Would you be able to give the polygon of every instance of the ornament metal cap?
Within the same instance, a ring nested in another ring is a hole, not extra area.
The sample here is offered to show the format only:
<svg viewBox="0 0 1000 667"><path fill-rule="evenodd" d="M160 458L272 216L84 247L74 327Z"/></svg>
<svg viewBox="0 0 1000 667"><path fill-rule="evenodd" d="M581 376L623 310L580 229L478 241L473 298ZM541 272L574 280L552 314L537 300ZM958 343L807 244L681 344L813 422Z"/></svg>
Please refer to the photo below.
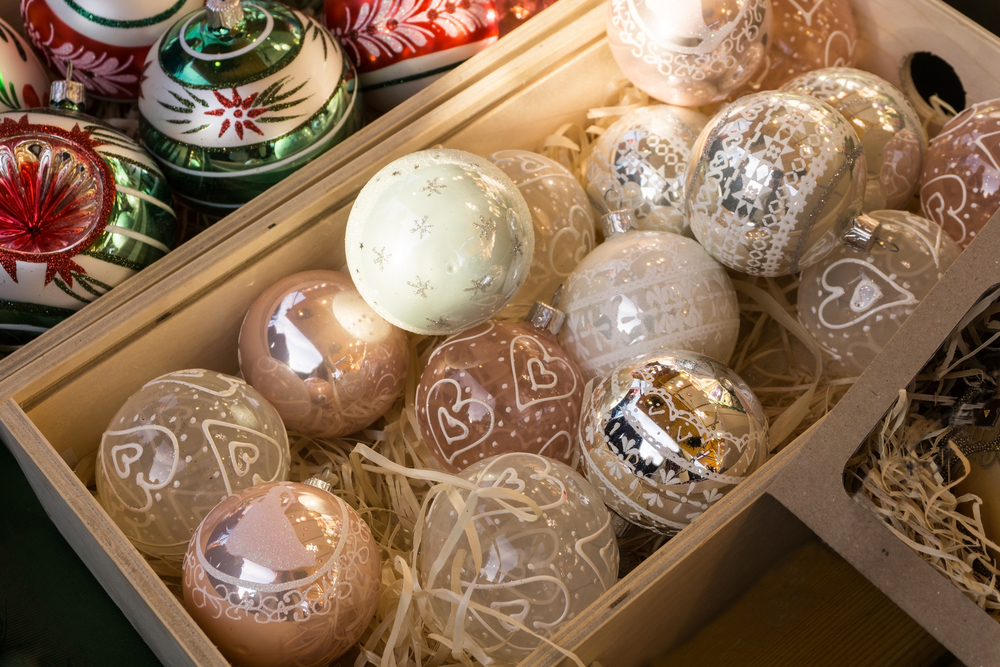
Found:
<svg viewBox="0 0 1000 667"><path fill-rule="evenodd" d="M311 477L301 483L315 487L325 491L329 493L333 493L333 485L326 481L318 477Z"/></svg>
<svg viewBox="0 0 1000 667"><path fill-rule="evenodd" d="M53 81L50 86L50 105L54 105L65 102L75 105L85 105L86 101L86 93L84 84L76 81L72 81L73 63L70 62L67 67L65 79Z"/></svg>
<svg viewBox="0 0 1000 667"><path fill-rule="evenodd" d="M537 328L549 330L553 335L557 335L561 329L566 319L566 314L555 307L558 304L563 287L561 283L551 298L551 304L538 301L534 303L525 318L525 321L529 322Z"/></svg>
<svg viewBox="0 0 1000 667"><path fill-rule="evenodd" d="M900 248L895 244L879 237L879 232L882 226L881 222L870 216L862 214L853 219L842 239L844 245L858 252L869 253L876 243L891 252L898 252Z"/></svg>
<svg viewBox="0 0 1000 667"><path fill-rule="evenodd" d="M630 209L619 209L608 212L601 217L600 223L603 234L606 239L616 234L627 232L631 229L639 229Z"/></svg>
<svg viewBox="0 0 1000 667"><path fill-rule="evenodd" d="M206 4L207 18L207 23L211 28L222 29L232 29L238 26L240 22L244 20L244 15L241 0L209 0Z"/></svg>

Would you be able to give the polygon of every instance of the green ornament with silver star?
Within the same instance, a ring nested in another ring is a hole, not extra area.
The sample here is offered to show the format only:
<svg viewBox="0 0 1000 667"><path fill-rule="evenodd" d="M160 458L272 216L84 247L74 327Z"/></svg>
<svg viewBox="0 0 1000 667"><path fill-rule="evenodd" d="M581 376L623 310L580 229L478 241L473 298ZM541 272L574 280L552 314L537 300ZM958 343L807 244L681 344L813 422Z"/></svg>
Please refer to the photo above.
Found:
<svg viewBox="0 0 1000 667"><path fill-rule="evenodd" d="M169 29L151 49L144 68L139 104L141 141L161 164L176 194L195 207L214 214L224 214L244 204L357 131L362 126L362 107L356 72L330 31L311 18L280 3L261 0L210 0L205 8L185 16Z"/></svg>

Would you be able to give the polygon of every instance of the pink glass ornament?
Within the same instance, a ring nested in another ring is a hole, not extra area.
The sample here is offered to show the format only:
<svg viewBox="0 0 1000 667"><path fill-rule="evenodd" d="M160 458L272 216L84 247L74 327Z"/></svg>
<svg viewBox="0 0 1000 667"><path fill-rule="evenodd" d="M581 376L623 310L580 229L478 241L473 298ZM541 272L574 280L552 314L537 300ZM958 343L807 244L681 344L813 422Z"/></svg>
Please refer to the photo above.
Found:
<svg viewBox="0 0 1000 667"><path fill-rule="evenodd" d="M399 395L405 381L409 358L409 351L406 335L374 312L362 298L346 275L330 271L309 271L292 275L278 282L260 295L248 311L240 332L239 349L241 370L248 383L264 395L276 408L289 429L319 437L339 437L366 427L382 415Z"/></svg>
<svg viewBox="0 0 1000 667"><path fill-rule="evenodd" d="M537 302L526 320L518 323L490 321L448 338L432 355L422 375L416 392L417 420L421 435L429 448L447 469L457 472L486 457L513 452L541 454L567 463L574 457L572 434L578 420L584 383L577 365L557 344L555 336L564 318L563 313Z"/></svg>
<svg viewBox="0 0 1000 667"><path fill-rule="evenodd" d="M226 499L208 514L191 539L183 566L184 603L190 614L233 665L248 667L316 667L327 665L357 641L372 619L379 591L381 565L379 551L367 525L348 504L330 492L330 484L312 478L305 483L279 482L256 485Z"/></svg>

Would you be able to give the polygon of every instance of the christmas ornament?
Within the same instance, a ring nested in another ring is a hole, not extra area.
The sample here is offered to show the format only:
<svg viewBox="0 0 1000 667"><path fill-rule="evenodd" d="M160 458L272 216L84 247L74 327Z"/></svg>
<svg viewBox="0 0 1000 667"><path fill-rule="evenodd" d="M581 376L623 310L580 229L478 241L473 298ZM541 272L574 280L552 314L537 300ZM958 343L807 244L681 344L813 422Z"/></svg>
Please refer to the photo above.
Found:
<svg viewBox="0 0 1000 667"><path fill-rule="evenodd" d="M244 319L239 338L239 359L243 377L275 407L287 428L312 436L332 438L352 433L369 425L388 409L402 390L408 368L409 350L405 334L385 321L366 304L345 274L329 271L310 271L290 276L274 284L256 299Z"/></svg>
<svg viewBox="0 0 1000 667"><path fill-rule="evenodd" d="M775 90L800 74L813 70L834 67L852 67L856 64L858 35L849 0L770 0L774 19L770 39L771 45L763 65L747 86L750 91Z"/></svg>
<svg viewBox="0 0 1000 667"><path fill-rule="evenodd" d="M325 0L324 22L342 44L358 70L365 101L377 110L386 111L406 100L452 69L496 41L498 37L498 17L495 0Z"/></svg>
<svg viewBox="0 0 1000 667"><path fill-rule="evenodd" d="M31 340L164 255L173 247L176 235L176 217L165 178L147 154L129 138L96 119L76 111L83 108L83 86L75 82L56 81L50 94L54 108L0 113L0 335L0 345L13 347Z"/></svg>
<svg viewBox="0 0 1000 667"><path fill-rule="evenodd" d="M559 339L563 347L578 364L587 380L612 370L625 360L662 348L693 349L726 362L734 351L739 331L739 311L735 291L725 269L693 240L667 232L636 231L628 211L620 211L601 218L606 240L581 262L568 279L562 301L567 320Z"/></svg>
<svg viewBox="0 0 1000 667"><path fill-rule="evenodd" d="M385 166L361 190L350 213L346 234L346 256L352 279L367 303L386 320L407 331L435 335L456 333L494 316L506 305L527 278L535 242L530 211L516 185L501 170L483 158L458 150L434 149L409 154Z"/></svg>
<svg viewBox="0 0 1000 667"><path fill-rule="evenodd" d="M894 252L877 245L866 256L842 246L802 272L798 294L799 320L831 356L824 367L829 374L839 376L859 376L959 255L962 249L937 225L923 218L902 211L874 211L871 216L880 222L879 238L899 248Z"/></svg>
<svg viewBox="0 0 1000 667"><path fill-rule="evenodd" d="M695 237L715 258L727 266L750 275L778 276L796 273L829 253L862 210L866 172L865 154L858 137L842 115L828 105L811 97L781 92L765 92L744 96L717 114L703 130L692 152L685 195L688 220Z"/></svg>
<svg viewBox="0 0 1000 667"><path fill-rule="evenodd" d="M165 374L142 386L117 412L102 437L98 454L97 483L99 502L135 547L148 555L169 558L182 557L197 526L213 507L230 495L258 483L286 479L290 463L289 447L283 423L274 408L256 391L238 378L202 369L191 369Z"/></svg>
<svg viewBox="0 0 1000 667"><path fill-rule="evenodd" d="M633 0L611 0L608 6L607 35L613 56L625 75L639 88L651 96L665 103L693 107L705 105L722 100L749 80L763 63L771 30L772 14L768 0L651 0L644 2Z"/></svg>
<svg viewBox="0 0 1000 667"><path fill-rule="evenodd" d="M946 232L962 246L966 247L1000 207L1000 113L1000 98L975 104L947 123L931 143L924 162L920 182L921 207L925 216L943 226Z"/></svg>
<svg viewBox="0 0 1000 667"><path fill-rule="evenodd" d="M133 100L140 96L140 82L151 45L173 22L204 4L204 0L145 0L138 2L127 0L21 0L21 11L27 34L48 65L62 76L67 76L69 64L74 67L76 81L84 84L91 95L109 100Z"/></svg>
<svg viewBox="0 0 1000 667"><path fill-rule="evenodd" d="M9 24L0 19L0 112L41 107L42 101L47 94L49 86L49 79L42 64L20 36Z"/></svg>
<svg viewBox="0 0 1000 667"><path fill-rule="evenodd" d="M279 3L261 0L240 4L239 0L211 0L207 8L190 14L173 25L154 45L146 62L139 105L142 142L162 164L175 192L197 208L223 215L268 189L360 128L362 121L355 71L334 38L318 22Z"/></svg>
<svg viewBox="0 0 1000 667"><path fill-rule="evenodd" d="M537 453L568 463L574 458L573 431L578 421L584 382L576 365L558 345L555 338L565 318L561 311L537 301L526 321L519 323L489 321L451 337L433 352L423 372L416 393L416 416L421 435L427 446L448 470L458 471L489 456L511 452Z"/></svg>
<svg viewBox="0 0 1000 667"><path fill-rule="evenodd" d="M504 318L523 319L536 301L543 300L553 294L583 257L594 248L595 224L592 209L585 193L578 180L562 165L539 154L520 150L505 150L490 155L488 159L505 173L517 186L528 205L533 223L535 245L528 276L524 284L501 314Z"/></svg>
<svg viewBox="0 0 1000 667"><path fill-rule="evenodd" d="M496 4L499 17L499 35L502 37L555 2L555 0L497 0Z"/></svg>
<svg viewBox="0 0 1000 667"><path fill-rule="evenodd" d="M689 352L662 351L643 360L626 362L594 383L593 391L583 408L578 435L582 450L584 473L607 505L629 522L655 532L671 534L682 529L763 464L768 452L767 424L760 403L746 383L729 368L705 356Z"/></svg>
<svg viewBox="0 0 1000 667"><path fill-rule="evenodd" d="M686 228L683 205L684 183L693 145L709 118L695 111L664 105L656 105L641 108L626 114L613 123L598 139L586 163L587 193L601 214L624 208L631 210L641 230L681 232Z"/></svg>
<svg viewBox="0 0 1000 667"><path fill-rule="evenodd" d="M611 516L590 484L569 466L536 454L510 453L476 462L459 475L472 484L437 490L422 525L423 535L416 551L415 568L421 588L439 593L430 601L428 622L442 633L458 608L459 622L465 622L465 633L489 657L503 664L517 664L542 642L536 637L489 613L489 609L506 615L537 634L549 639L605 592L617 579L619 551L611 526ZM540 512L522 501L509 498L515 492L537 503ZM470 602L466 613L462 595ZM471 491L478 488L478 497L472 498ZM473 505L464 514L465 503Z"/></svg>
<svg viewBox="0 0 1000 667"><path fill-rule="evenodd" d="M868 173L864 203L864 211L902 208L914 194L919 180L921 163L926 149L926 141L919 116L900 91L886 81L870 73L851 68L830 68L807 73L787 82L782 91L812 96L830 105L843 115L857 134L864 149Z"/></svg>
<svg viewBox="0 0 1000 667"><path fill-rule="evenodd" d="M190 614L233 665L244 667L324 667L358 641L370 622L377 603L381 571L379 550L366 523L345 501L332 494L332 486L315 477L303 483L279 482L259 484L233 494L214 507L199 525L187 549L183 570L184 604Z"/></svg>

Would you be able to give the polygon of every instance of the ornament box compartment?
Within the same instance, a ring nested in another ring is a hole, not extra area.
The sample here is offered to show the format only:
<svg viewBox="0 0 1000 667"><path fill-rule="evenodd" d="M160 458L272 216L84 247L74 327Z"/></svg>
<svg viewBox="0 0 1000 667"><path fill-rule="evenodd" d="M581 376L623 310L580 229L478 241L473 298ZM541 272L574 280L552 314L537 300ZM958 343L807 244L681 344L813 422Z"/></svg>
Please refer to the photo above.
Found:
<svg viewBox="0 0 1000 667"><path fill-rule="evenodd" d="M33 341L0 360L0 378L7 377L16 369L70 341L85 328L100 320L154 285L164 281L199 257L271 212L282 210L285 203L322 182L325 189L338 182L327 178L357 157L371 151L391 137L444 102L509 62L528 49L545 43L550 36L600 4L600 0L563 0L558 3L442 77L397 107L374 120L303 168L243 206L237 209L148 267ZM0 6L0 17L13 26L22 26L17 3L12 0Z"/></svg>
<svg viewBox="0 0 1000 667"><path fill-rule="evenodd" d="M229 373L237 371L236 336L247 307L262 290L283 276L310 268L340 269L344 263L343 236L350 204L364 183L384 164L407 153L439 144L483 154L506 148L535 149L543 138L565 122L584 122L587 109L603 104L603 82L622 78L604 38L604 6L590 11L469 86L379 145L243 227L216 247L192 256L184 271L146 282L144 289L107 305L43 356L12 372L0 385L0 437L11 448L52 519L166 665L226 665L222 657L73 474L70 465L96 448L112 414L145 380L178 368L202 366ZM878 599L888 614L894 603L925 631L871 637L871 645L903 650L917 642L928 649L921 659L940 654L925 632L968 665L1000 664L1000 627L849 500L841 482L843 465L906 384L985 289L1000 280L1000 224L994 223L978 238L838 408L620 582L555 638L586 661L601 660L606 667L636 667L683 647L681 642L731 605L736 609L767 579L770 567L820 537L893 601ZM898 83L900 65L913 51L932 50L954 66L974 101L1000 96L1000 79L986 67L1000 55L1000 41L936 0L853 0L861 39L860 66ZM831 656L846 637L817 634L796 644ZM521 664L533 666L571 664L555 651L542 648ZM771 664L795 664L791 645L767 644ZM851 608L817 602L811 608L821 621ZM677 600L676 615L664 611L668 600ZM581 80L600 81L598 86L580 85Z"/></svg>

